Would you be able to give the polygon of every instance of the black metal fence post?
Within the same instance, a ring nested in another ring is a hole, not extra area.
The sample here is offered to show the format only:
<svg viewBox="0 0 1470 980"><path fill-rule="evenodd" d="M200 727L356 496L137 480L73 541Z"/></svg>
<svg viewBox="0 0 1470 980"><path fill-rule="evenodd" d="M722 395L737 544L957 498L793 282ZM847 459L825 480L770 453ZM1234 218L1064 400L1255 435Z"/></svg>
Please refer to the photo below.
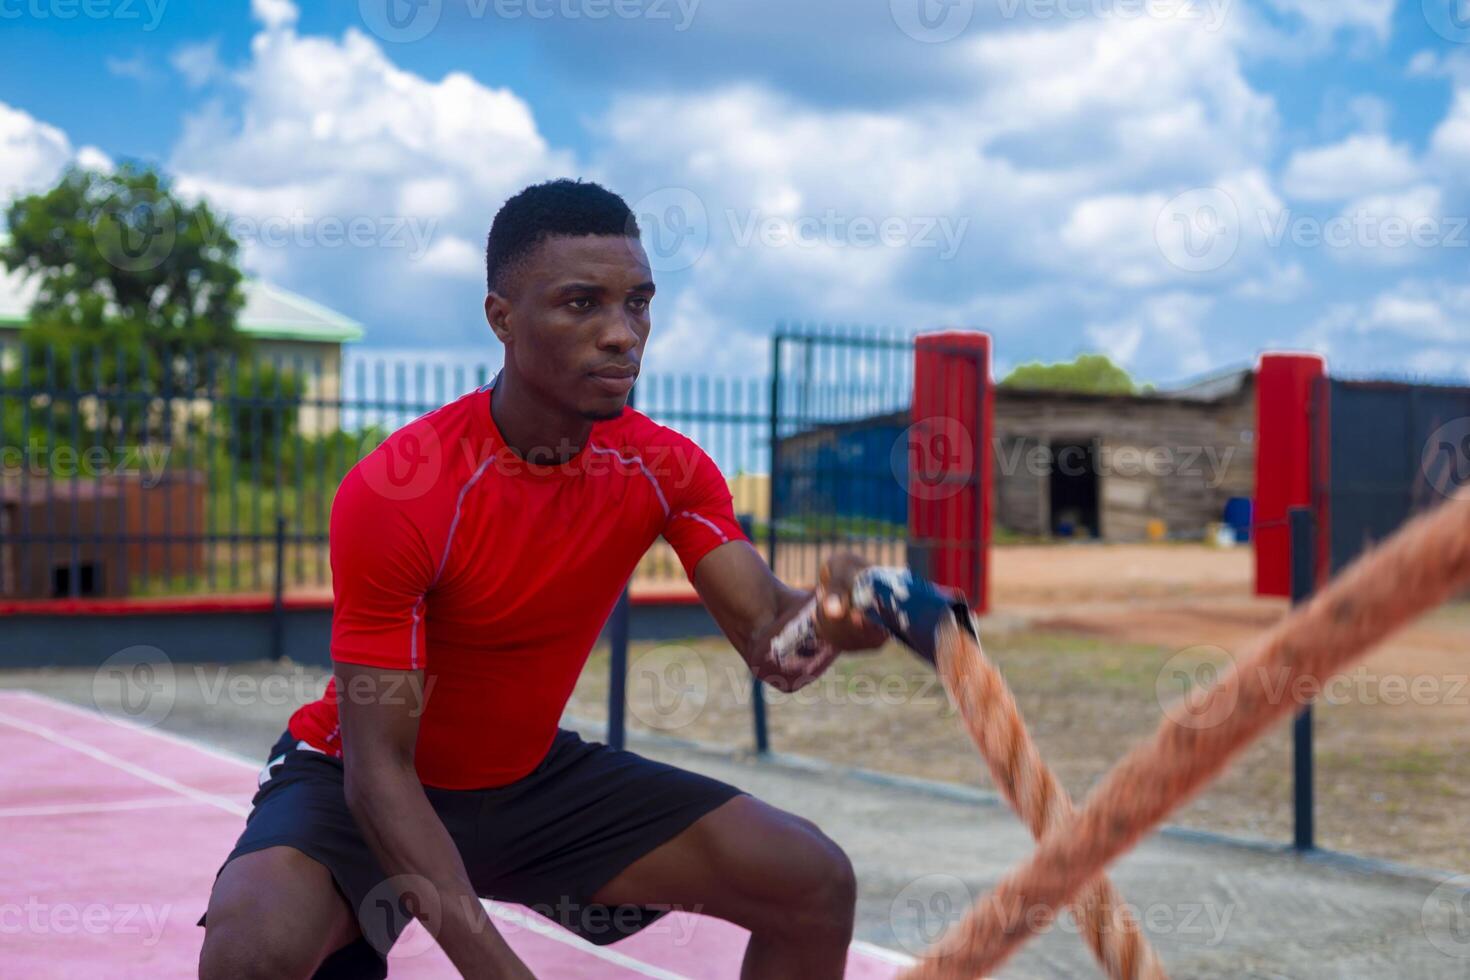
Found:
<svg viewBox="0 0 1470 980"><path fill-rule="evenodd" d="M626 740L626 691L631 610L630 603L630 584L626 583L608 621L608 632L610 649L607 738L607 744L614 749L624 749ZM627 403L629 408L633 408L636 390L629 392Z"/></svg>
<svg viewBox="0 0 1470 980"><path fill-rule="evenodd" d="M287 518L283 515L278 515L276 523L272 634L272 656L275 661L281 661L285 657L284 624L285 561Z"/></svg>
<svg viewBox="0 0 1470 980"><path fill-rule="evenodd" d="M750 677L753 730L757 755L765 755L769 753L769 741L766 708L763 683L752 673ZM747 538L754 542L755 538L754 520L751 514L741 513L737 518Z"/></svg>
<svg viewBox="0 0 1470 980"><path fill-rule="evenodd" d="M780 430L783 336L779 331L773 336L771 369L768 438L768 465L769 481L768 486L766 542L768 565L778 577L778 530L781 474L780 459ZM770 752L768 727L762 682L752 676L753 692L752 698L757 752L763 755Z"/></svg>
<svg viewBox="0 0 1470 980"><path fill-rule="evenodd" d="M1296 717L1293 729L1294 849L1307 852L1315 848L1314 820L1313 730L1312 710L1309 704ZM1309 599L1315 589L1316 567L1316 529L1312 509L1305 507L1296 507L1289 510L1291 553L1291 586L1293 604L1299 604Z"/></svg>
<svg viewBox="0 0 1470 980"><path fill-rule="evenodd" d="M608 629L611 652L610 663L607 738L607 744L614 749L624 749L626 736L625 727L627 666L630 628L630 603L629 590L626 585L616 604L609 620Z"/></svg>

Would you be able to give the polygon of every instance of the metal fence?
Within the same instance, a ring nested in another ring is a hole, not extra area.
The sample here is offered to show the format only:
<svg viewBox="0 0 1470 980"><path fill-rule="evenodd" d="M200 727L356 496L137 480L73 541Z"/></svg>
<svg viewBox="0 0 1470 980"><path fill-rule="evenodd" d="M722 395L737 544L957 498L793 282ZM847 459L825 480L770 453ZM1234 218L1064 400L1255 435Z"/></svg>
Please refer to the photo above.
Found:
<svg viewBox="0 0 1470 980"><path fill-rule="evenodd" d="M35 599L281 592L330 595L327 530L333 492L347 471L396 427L490 380L494 364L451 365L331 355L255 360L221 357L159 357L100 347L63 351L21 344L0 351L0 598ZM754 540L786 581L811 584L822 557L836 547L859 551L874 561L901 563L910 557L907 431L913 391L913 340L834 328L781 329L773 341L769 376L749 378L653 374L639 380L636 408L695 439L728 475L737 512L748 519ZM638 566L634 590L689 590L673 551L660 541Z"/></svg>

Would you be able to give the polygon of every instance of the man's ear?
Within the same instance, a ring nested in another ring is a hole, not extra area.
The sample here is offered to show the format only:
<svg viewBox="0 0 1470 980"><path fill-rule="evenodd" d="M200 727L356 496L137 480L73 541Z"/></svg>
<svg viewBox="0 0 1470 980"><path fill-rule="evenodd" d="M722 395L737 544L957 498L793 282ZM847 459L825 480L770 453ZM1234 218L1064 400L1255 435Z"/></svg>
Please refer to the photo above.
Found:
<svg viewBox="0 0 1470 980"><path fill-rule="evenodd" d="M504 296L496 292L490 292L486 297L484 305L487 322L499 340L503 343L507 343L512 335L509 323L510 304Z"/></svg>

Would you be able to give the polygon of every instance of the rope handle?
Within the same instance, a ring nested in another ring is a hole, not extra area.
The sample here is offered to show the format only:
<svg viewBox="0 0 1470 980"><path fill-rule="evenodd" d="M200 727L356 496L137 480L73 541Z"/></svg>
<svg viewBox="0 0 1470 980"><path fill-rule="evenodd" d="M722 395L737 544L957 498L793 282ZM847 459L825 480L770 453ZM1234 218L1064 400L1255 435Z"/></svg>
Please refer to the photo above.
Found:
<svg viewBox="0 0 1470 980"><path fill-rule="evenodd" d="M1074 813L1071 800L1035 749L1014 698L998 669L985 655L980 644L976 619L962 596L941 589L905 568L870 567L857 574L852 590L852 603L872 622L883 627L917 655L935 667L1003 796L1039 841L1050 828L1066 823ZM1108 976L1118 980L1161 980L1165 975L1159 960L1125 902L1104 875L1098 875L1079 895L1073 906L1084 937ZM822 649L814 600L780 632L772 644L774 657L812 656Z"/></svg>

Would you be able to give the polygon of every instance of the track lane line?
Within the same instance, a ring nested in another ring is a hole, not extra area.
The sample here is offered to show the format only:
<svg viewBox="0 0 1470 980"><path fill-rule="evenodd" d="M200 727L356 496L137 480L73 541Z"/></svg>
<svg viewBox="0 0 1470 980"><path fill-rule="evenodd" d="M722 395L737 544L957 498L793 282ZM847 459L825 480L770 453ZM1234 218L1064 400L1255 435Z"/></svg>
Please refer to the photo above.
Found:
<svg viewBox="0 0 1470 980"><path fill-rule="evenodd" d="M224 797L196 789L164 775L127 761L88 743L0 710L0 723L40 737L57 745L74 751L165 789L171 790L195 802L210 805L242 817L249 815L249 808Z"/></svg>
<svg viewBox="0 0 1470 980"><path fill-rule="evenodd" d="M175 796L167 796L108 802L64 804L42 804L27 806L0 808L0 818L47 816L100 813L200 805L194 801Z"/></svg>

